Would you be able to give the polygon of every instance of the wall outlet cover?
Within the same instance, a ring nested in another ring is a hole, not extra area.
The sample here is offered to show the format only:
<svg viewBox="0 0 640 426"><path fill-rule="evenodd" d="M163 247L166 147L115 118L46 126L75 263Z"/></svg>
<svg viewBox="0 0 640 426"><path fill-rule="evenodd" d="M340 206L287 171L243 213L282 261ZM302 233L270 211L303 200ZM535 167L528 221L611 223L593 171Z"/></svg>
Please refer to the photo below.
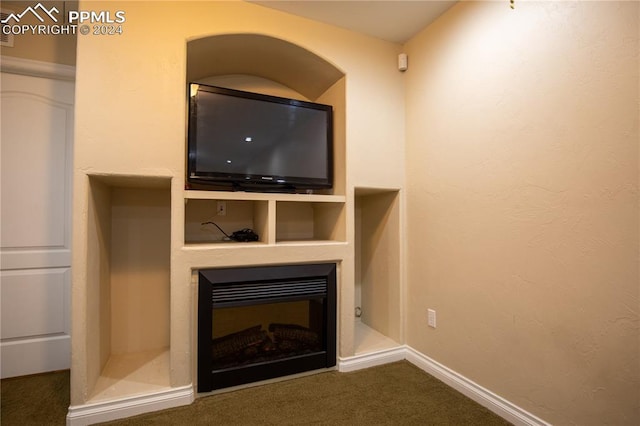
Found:
<svg viewBox="0 0 640 426"><path fill-rule="evenodd" d="M434 328L436 328L436 311L432 309L428 309L427 311L428 317L428 326Z"/></svg>

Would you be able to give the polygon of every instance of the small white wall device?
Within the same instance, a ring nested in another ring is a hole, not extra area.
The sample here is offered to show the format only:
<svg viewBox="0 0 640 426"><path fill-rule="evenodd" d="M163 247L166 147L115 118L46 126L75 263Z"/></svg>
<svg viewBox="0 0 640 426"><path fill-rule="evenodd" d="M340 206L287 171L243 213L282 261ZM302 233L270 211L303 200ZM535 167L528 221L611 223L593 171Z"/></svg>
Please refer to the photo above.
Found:
<svg viewBox="0 0 640 426"><path fill-rule="evenodd" d="M400 53L398 56L398 70L403 72L407 70L408 66L408 58L406 53Z"/></svg>

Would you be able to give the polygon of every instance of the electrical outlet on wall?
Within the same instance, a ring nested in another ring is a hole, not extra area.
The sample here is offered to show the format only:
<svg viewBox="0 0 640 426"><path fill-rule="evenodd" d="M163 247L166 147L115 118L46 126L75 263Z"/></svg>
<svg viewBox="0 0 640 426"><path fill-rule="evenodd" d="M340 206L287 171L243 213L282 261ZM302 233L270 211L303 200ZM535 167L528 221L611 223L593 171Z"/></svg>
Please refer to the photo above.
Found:
<svg viewBox="0 0 640 426"><path fill-rule="evenodd" d="M428 326L434 328L436 328L436 311L432 309L428 309L427 312L428 322Z"/></svg>
<svg viewBox="0 0 640 426"><path fill-rule="evenodd" d="M220 216L226 216L226 202L224 201L219 201L218 200L216 210L217 208L217 215Z"/></svg>

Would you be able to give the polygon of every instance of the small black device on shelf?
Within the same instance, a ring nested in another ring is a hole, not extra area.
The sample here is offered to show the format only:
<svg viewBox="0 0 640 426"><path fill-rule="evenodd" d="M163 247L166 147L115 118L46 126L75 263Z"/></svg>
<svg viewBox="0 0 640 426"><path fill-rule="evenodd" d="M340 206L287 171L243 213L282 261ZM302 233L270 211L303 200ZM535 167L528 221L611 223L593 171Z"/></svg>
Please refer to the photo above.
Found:
<svg viewBox="0 0 640 426"><path fill-rule="evenodd" d="M333 184L333 107L328 105L195 83L189 83L189 105L187 179L189 183L211 185L224 185L236 190L293 192L317 189L330 189Z"/></svg>
<svg viewBox="0 0 640 426"><path fill-rule="evenodd" d="M259 235L255 233L251 228L245 228L234 232L230 235L225 232L219 225L212 221L202 222L202 225L213 225L227 238L232 241L241 242L251 242L259 240Z"/></svg>
<svg viewBox="0 0 640 426"><path fill-rule="evenodd" d="M246 228L241 230L233 232L230 237L233 241L242 242L249 242L258 241L259 237L252 229Z"/></svg>

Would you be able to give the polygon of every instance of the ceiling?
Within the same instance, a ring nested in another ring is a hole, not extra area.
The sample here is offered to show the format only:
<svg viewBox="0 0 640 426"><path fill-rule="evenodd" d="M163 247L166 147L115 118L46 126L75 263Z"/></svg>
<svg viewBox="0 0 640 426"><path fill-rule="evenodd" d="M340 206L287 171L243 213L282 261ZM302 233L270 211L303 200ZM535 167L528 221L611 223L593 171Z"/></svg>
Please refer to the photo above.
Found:
<svg viewBox="0 0 640 426"><path fill-rule="evenodd" d="M395 43L403 44L454 5L458 1L422 0L401 0L389 1L367 0L354 1L316 0L297 0L287 1L273 0L261 1L247 0L253 3L344 28Z"/></svg>

